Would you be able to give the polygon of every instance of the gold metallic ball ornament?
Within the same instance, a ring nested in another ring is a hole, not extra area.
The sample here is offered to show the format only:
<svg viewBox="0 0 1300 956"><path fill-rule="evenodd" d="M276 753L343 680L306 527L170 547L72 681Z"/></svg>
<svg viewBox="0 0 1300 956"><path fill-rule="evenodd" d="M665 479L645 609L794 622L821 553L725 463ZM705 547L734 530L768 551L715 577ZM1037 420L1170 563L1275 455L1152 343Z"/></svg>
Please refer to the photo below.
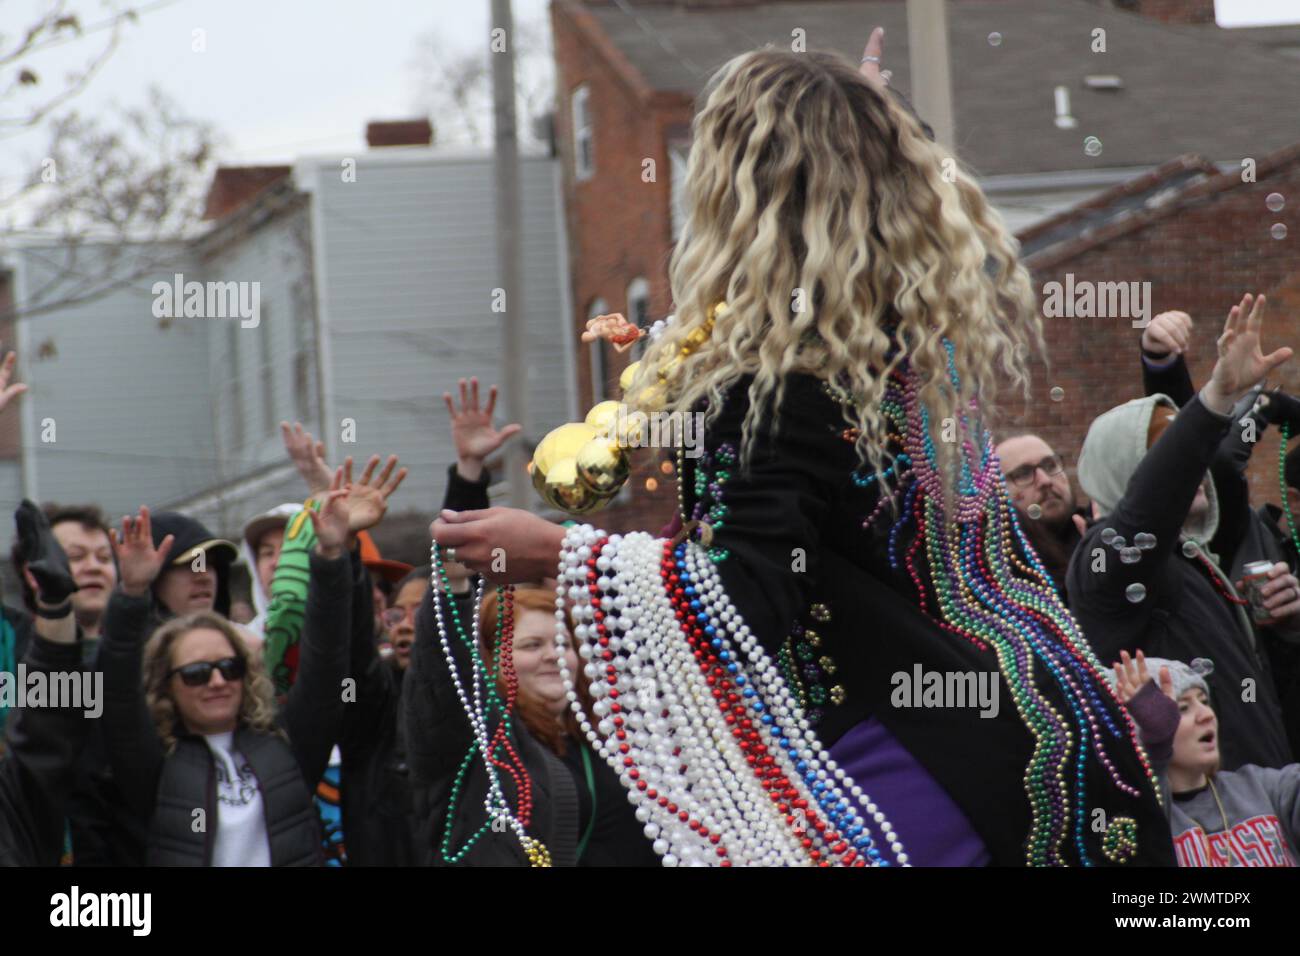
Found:
<svg viewBox="0 0 1300 956"><path fill-rule="evenodd" d="M630 387L633 380L640 366L640 361L630 363L619 376L619 387L625 393Z"/></svg>
<svg viewBox="0 0 1300 956"><path fill-rule="evenodd" d="M609 400L598 403L588 412L584 422L596 429L598 435L612 435L618 420L620 410L623 406L621 402Z"/></svg>
<svg viewBox="0 0 1300 956"><path fill-rule="evenodd" d="M620 490L630 474L630 463L626 450L619 446L616 440L606 437L599 437L585 444L576 458L577 475L580 481L590 490L603 497L612 497Z"/></svg>
<svg viewBox="0 0 1300 956"><path fill-rule="evenodd" d="M573 458L585 443L596 437L596 429L585 423L568 423L554 429L546 435L538 445L533 457L535 471L540 470L545 478L556 462L564 458Z"/></svg>
<svg viewBox="0 0 1300 956"><path fill-rule="evenodd" d="M567 457L553 463L547 478L545 497L559 508L571 514L582 514L593 510L606 502L607 498L594 492L578 478L576 463L574 457Z"/></svg>

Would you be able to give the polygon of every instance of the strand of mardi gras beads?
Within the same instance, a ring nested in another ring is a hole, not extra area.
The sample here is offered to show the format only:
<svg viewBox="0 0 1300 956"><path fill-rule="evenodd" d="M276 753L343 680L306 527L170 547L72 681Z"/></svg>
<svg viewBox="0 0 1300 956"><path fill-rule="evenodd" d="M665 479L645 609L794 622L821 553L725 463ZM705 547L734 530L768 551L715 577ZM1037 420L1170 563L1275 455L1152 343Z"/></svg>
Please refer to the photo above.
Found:
<svg viewBox="0 0 1300 956"><path fill-rule="evenodd" d="M479 617L485 585L481 579L476 592L472 638L466 635L454 601L448 600L458 638L469 651L471 663L470 679L472 694L467 693L461 679L437 588L440 577L446 594L452 594L437 542L433 540L431 547L433 602L440 642L459 701L471 726L473 741L454 781L442 843L442 853L446 863L460 862L487 830L503 826L514 831L530 864L535 867L551 865L550 854L541 842L529 836L523 823L511 810L502 790L487 730L494 708L504 724L511 716L497 696L493 680L479 653ZM459 851L451 852L450 839L455 808L466 775L476 753L482 758L488 779L488 792L483 803L488 818ZM498 647L493 650L499 661L502 650Z"/></svg>
<svg viewBox="0 0 1300 956"><path fill-rule="evenodd" d="M905 361L897 365L886 389L886 417L901 454L909 455L911 466L888 496L901 503L900 518L888 532L890 566L905 571L914 584L922 609L946 630L994 653L1019 715L1035 740L1026 775L1026 791L1031 807L1031 829L1026 844L1026 860L1033 865L1064 863L1063 844L1071 837L1085 866L1092 863L1084 843L1087 757L1091 752L1119 788L1132 796L1139 791L1120 777L1106 750L1106 738L1122 738L1137 751L1151 787L1157 782L1128 714L1111 705L1109 687L1100 678L1102 670L1055 591L1008 503L990 436L979 425L975 402L970 416L960 414L960 469L954 521L944 511L943 484L926 407L919 400L917 380ZM1068 714L1061 714L1035 685L1035 660L1045 668L1066 698ZM961 393L951 346L945 342L950 383ZM1018 573L1017 543L1029 562L1028 577ZM905 555L900 553L906 525L916 530ZM919 543L926 557L924 569L914 562ZM884 505L884 495L866 523L873 523Z"/></svg>

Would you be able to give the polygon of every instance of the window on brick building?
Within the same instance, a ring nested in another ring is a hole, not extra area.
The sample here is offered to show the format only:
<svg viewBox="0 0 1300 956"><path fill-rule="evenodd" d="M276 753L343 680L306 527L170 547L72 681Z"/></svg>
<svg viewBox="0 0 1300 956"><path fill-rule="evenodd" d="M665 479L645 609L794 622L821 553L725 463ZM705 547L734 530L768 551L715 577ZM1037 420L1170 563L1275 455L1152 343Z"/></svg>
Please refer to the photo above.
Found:
<svg viewBox="0 0 1300 956"><path fill-rule="evenodd" d="M593 126L589 103L589 87L583 85L574 91L572 98L572 120L574 143L575 178L579 180L588 180L594 175L594 157Z"/></svg>
<svg viewBox="0 0 1300 956"><path fill-rule="evenodd" d="M689 146L680 144L669 146L670 174L670 209L673 242L679 239L685 223L685 186Z"/></svg>
<svg viewBox="0 0 1300 956"><path fill-rule="evenodd" d="M592 387L592 404L598 403L607 399L608 358L605 340L599 338L589 344ZM609 310L606 301L602 298L596 298L590 305L587 311L587 319L589 320L603 314L607 314Z"/></svg>
<svg viewBox="0 0 1300 956"><path fill-rule="evenodd" d="M627 309L626 316L630 322L643 329L647 329L652 324L649 312L649 289L647 280L643 277L637 277L629 283L627 294ZM633 360L639 360L644 351L645 338L644 336L634 344L632 351Z"/></svg>

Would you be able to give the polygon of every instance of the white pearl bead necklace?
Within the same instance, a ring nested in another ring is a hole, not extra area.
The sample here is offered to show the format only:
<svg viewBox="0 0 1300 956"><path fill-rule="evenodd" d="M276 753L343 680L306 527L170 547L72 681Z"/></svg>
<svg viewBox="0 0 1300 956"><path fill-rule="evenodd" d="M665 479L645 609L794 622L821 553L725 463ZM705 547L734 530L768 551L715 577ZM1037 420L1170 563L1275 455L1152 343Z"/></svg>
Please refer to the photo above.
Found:
<svg viewBox="0 0 1300 956"><path fill-rule="evenodd" d="M572 604L575 632L593 700L592 715L585 713L563 653L558 656L570 706L591 747L619 773L646 833L666 865L718 865L724 858L734 865L811 865L809 850L816 849L823 861L840 862L833 847L845 841L867 860L870 832L854 808L864 806L899 864L907 866L907 856L883 813L823 750L780 675L725 594L712 561L693 543L685 547L685 565L701 611L715 629L714 645L749 713L775 766L805 802L809 811L791 810L799 829L792 828L749 762L687 640L661 576L664 542L644 533L609 536L596 560L596 597L592 595L587 566L604 534L585 524L567 531L557 574L557 644L562 652L569 642L564 609ZM825 832L807 824L815 815L825 818L837 813L839 823Z"/></svg>

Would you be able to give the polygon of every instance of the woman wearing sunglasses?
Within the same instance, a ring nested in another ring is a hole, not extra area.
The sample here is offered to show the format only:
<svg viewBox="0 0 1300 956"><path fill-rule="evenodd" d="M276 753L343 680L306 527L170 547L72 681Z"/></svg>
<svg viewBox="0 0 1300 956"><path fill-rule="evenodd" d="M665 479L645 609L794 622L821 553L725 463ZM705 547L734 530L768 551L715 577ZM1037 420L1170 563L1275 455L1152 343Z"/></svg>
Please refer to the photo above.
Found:
<svg viewBox="0 0 1300 956"><path fill-rule="evenodd" d="M310 799L313 785L322 777L342 720L351 609L350 564L345 548L349 512L337 477L319 513L307 510L319 540L311 559L311 574L297 679L283 706L277 709L272 686L258 655L251 654L239 631L221 616L204 611L170 620L149 636L149 590L173 544L170 536L153 547L148 509L122 523L121 542L114 541L122 582L109 604L99 664L105 675L105 728L114 775L132 808L148 826L147 864L185 866L309 866L323 863L318 821Z"/></svg>

